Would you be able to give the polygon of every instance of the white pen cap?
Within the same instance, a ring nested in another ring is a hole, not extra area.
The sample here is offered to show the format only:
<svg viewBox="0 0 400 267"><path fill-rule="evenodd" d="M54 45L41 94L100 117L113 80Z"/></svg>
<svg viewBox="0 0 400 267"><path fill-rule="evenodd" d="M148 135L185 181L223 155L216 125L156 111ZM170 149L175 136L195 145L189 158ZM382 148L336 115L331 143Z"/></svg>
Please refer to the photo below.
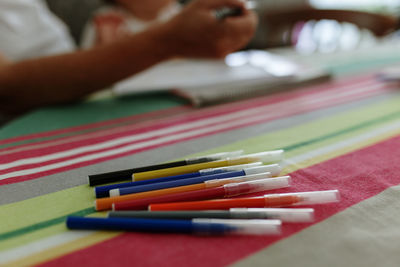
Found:
<svg viewBox="0 0 400 267"><path fill-rule="evenodd" d="M243 170L246 174L247 175L257 174L258 173L269 172L273 175L271 176L276 176L280 174L281 170L281 167L277 164L269 164L271 165L254 166L256 167L250 166L252 167L243 168Z"/></svg>
<svg viewBox="0 0 400 267"><path fill-rule="evenodd" d="M193 162L196 163L198 159L207 158L214 160L227 159L225 158L237 157L242 155L243 154L243 150L236 150L238 151L222 152L213 154L202 156L191 158L186 159L187 162L189 163Z"/></svg>
<svg viewBox="0 0 400 267"><path fill-rule="evenodd" d="M244 216L248 214L253 214L256 218L277 219L283 222L297 223L300 222L304 223L305 222L310 222L314 221L314 209L310 208L304 208L306 209L298 208L231 208L230 210L233 214L237 213L239 217L240 216Z"/></svg>
<svg viewBox="0 0 400 267"><path fill-rule="evenodd" d="M284 150L276 150L272 151L268 151L250 154L244 155L241 157L254 158L258 160L256 161L260 161L264 163L273 163L280 162L284 157Z"/></svg>
<svg viewBox="0 0 400 267"><path fill-rule="evenodd" d="M210 187L214 187L227 184L230 183L239 183L248 181L257 180L268 178L271 178L271 174L270 172L266 172L264 173L242 176L229 178L217 179L208 180L203 182L204 183L206 188Z"/></svg>
<svg viewBox="0 0 400 267"><path fill-rule="evenodd" d="M297 197L298 199L296 203L292 204L293 205L301 205L322 204L327 203L338 202L340 199L340 195L338 190L328 190L324 191L318 191L306 192L290 193L274 194L264 195L264 197L268 198L275 197L279 197L277 198L288 196Z"/></svg>
<svg viewBox="0 0 400 267"><path fill-rule="evenodd" d="M244 164L228 166L225 167L213 168L204 169L199 171L201 173L207 173L219 170L228 171L226 172L233 171L239 171L244 169L247 168L255 167L263 165L263 163L261 162L254 162L252 163Z"/></svg>
<svg viewBox="0 0 400 267"><path fill-rule="evenodd" d="M276 189L282 188L290 186L290 176L282 176L284 177L271 178L249 181L240 183L236 183L228 184L224 185L225 193L225 197L230 197L239 195L243 194L259 192Z"/></svg>
<svg viewBox="0 0 400 267"><path fill-rule="evenodd" d="M232 226L231 233L233 234L256 235L277 235L281 233L281 220L250 219L210 219L196 218L191 220L194 223L203 223L222 224Z"/></svg>

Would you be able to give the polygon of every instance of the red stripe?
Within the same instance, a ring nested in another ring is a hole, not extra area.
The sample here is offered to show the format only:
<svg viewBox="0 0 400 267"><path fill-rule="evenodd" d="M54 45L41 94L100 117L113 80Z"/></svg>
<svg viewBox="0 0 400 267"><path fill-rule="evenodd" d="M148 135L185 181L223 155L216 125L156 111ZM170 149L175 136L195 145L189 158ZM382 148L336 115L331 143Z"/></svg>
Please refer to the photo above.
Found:
<svg viewBox="0 0 400 267"><path fill-rule="evenodd" d="M131 116L110 120L104 121L88 124L67 128L51 131L39 133L31 134L23 136L14 137L0 140L0 145L3 145L11 143L24 141L32 139L49 137L52 136L80 131L89 129L103 127L121 123L128 122L132 120L137 120L150 119L155 116L158 116L168 114L172 114L184 111L192 108L187 105L181 105L183 106L174 107L145 113L137 114Z"/></svg>
<svg viewBox="0 0 400 267"><path fill-rule="evenodd" d="M240 102L226 104L198 111L198 113L204 113L204 115L226 110L226 111L246 108L255 105L263 105L282 101L291 97L297 97L312 94L316 92L327 91L331 90L335 91L342 87L345 87L362 83L369 82L377 84L378 82L370 75L365 75L354 78L337 81L333 81L325 83L322 85L317 85L297 90L274 95L272 96L267 96ZM175 114L179 111L184 111L189 109L190 107L182 106L165 110L157 111L139 115L96 123L75 127L25 136L1 140L0 141L0 145L15 142L37 138L41 138L88 129L97 127L110 125L132 120L133 119L142 119L158 115L161 113L166 113L170 112ZM33 144L25 144L16 147L30 146ZM36 143L54 142L51 140L49 141L40 141ZM4 149L0 149L0 151L4 150L8 151L8 147Z"/></svg>
<svg viewBox="0 0 400 267"><path fill-rule="evenodd" d="M126 233L114 238L64 256L40 265L41 266L72 266L76 265L93 266L132 266L133 262L137 266L187 266L195 267L210 266L223 266L231 264L276 242L292 235L308 227L313 224L285 224L283 230L283 235L276 237L199 237L186 235L170 234L152 234ZM290 174L293 178L294 183L290 192L335 189L340 189L342 199L339 203L315 206L316 218L315 224L351 206L376 195L388 188L400 184L400 150L395 148L400 147L400 136L383 142L307 168L299 170ZM279 190L279 192L287 192L290 190Z"/></svg>
<svg viewBox="0 0 400 267"><path fill-rule="evenodd" d="M220 130L211 131L206 133L199 134L178 140L170 141L137 149L132 150L128 152L121 153L117 155L110 156L88 161L82 162L75 164L42 172L38 172L34 174L16 177L5 179L0 181L0 185L14 183L34 179L64 171L70 170L76 168L83 167L89 165L116 158L129 155L156 148L177 143L218 133L234 129L268 121L290 115L294 115L298 114L315 109L326 107L326 103L319 103L318 105L312 106L305 105L304 107L299 105L295 111L290 111L282 112L278 114L270 114L273 116L262 119L256 121L246 122L240 125L237 125ZM25 169L25 167L30 165L25 165L22 167L18 167L12 169L14 170L20 170ZM39 164L35 166L44 166L48 164ZM64 159L53 161L56 162L64 161ZM348 100L345 96L342 99ZM5 172L9 173L10 169ZM70 158L74 158L77 156L73 156ZM105 151L110 149L104 149ZM92 152L87 154L93 154ZM339 102L341 100L339 97ZM334 103L330 103L331 105Z"/></svg>
<svg viewBox="0 0 400 267"><path fill-rule="evenodd" d="M278 102L277 99L266 98L263 102L258 102L254 101L238 108L237 106L227 106L224 108L218 108L208 109L204 111L182 115L175 116L170 118L137 124L128 127L126 126L116 129L104 131L102 135L98 132L80 136L77 141L65 142L59 145L50 146L51 142L43 142L48 145L29 152L25 150L13 153L7 153L8 157L2 157L1 163L11 162L22 158L35 157L46 154L58 152L64 150L69 150L78 147L96 143L126 136L173 126L196 120L205 119L211 117L215 117L240 111L241 110L263 106L267 106L267 104L275 104L284 101L288 101L294 99L297 97L290 94L282 94L286 97ZM311 95L307 94L300 96L304 99L308 98L304 96L310 96L309 99L311 99L322 96L330 96L334 97L341 92L345 92L349 90L345 87L343 88L338 88L333 92L317 92ZM379 91L385 88L381 84L382 88L375 89ZM73 139L73 138L63 139L65 141Z"/></svg>
<svg viewBox="0 0 400 267"><path fill-rule="evenodd" d="M121 153L117 155L110 156L88 161L82 162L64 167L59 168L24 176L14 177L6 179L0 181L0 185L14 183L33 179L53 174L64 171L70 170L75 168L82 167L92 164L101 162L107 160L129 155L151 149L157 148L163 146L169 145L209 135L216 134L222 132L263 122L268 121L290 115L294 115L298 114L315 109L328 106L326 103L320 103L313 106L309 105L299 106L301 105L296 106L297 110L293 111L280 112L279 114L270 114L273 116L254 121L248 122L223 129L219 130L212 131L205 133L198 134L194 136L183 138L179 140L170 141L137 149L132 150L128 152ZM346 96L338 99L339 103L342 100L348 101L349 100ZM17 167L14 169L19 170L25 169L26 165L22 167ZM11 170L8 168L7 173ZM64 159L56 161L64 161ZM335 103L330 103L331 106ZM42 164L44 166L47 164ZM75 158L76 156L71 157Z"/></svg>

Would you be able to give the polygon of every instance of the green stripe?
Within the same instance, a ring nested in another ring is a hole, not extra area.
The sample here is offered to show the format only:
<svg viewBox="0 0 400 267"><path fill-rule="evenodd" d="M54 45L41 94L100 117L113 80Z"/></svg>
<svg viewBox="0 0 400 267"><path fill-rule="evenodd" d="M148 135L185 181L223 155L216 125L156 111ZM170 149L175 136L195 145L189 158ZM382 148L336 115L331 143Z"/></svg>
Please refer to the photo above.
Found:
<svg viewBox="0 0 400 267"><path fill-rule="evenodd" d="M398 111L362 123L325 135L305 141L296 143L282 148L288 152L314 144L346 134L365 128L376 125L384 123L394 119L400 118L400 111ZM31 232L55 225L55 224L62 223L68 215L64 216L42 222L26 227L22 228L12 231L0 234L0 240L3 240L16 237L20 235L26 234ZM87 215L95 212L93 208L88 208L83 210L75 212L69 215L80 213L84 213L81 215Z"/></svg>
<svg viewBox="0 0 400 267"><path fill-rule="evenodd" d="M32 112L4 126L0 132L0 140L20 136L66 128L120 118L174 107L184 104L183 100L177 97L163 93L153 93L151 94L137 95L133 97L116 98L61 106L57 106L45 108ZM37 141L36 139L27 140L0 146L1 148L29 143Z"/></svg>
<svg viewBox="0 0 400 267"><path fill-rule="evenodd" d="M400 118L400 112L395 112L384 116L371 120L364 122L348 128L329 134L315 138L302 142L301 142L294 144L282 148L280 148L285 150L286 151L290 151L309 145L319 142L325 141L326 140L358 130L375 125L376 124L382 123L399 118Z"/></svg>
<svg viewBox="0 0 400 267"><path fill-rule="evenodd" d="M397 63L400 61L400 57L396 56L394 56L387 58L383 58L368 60L363 60L349 63L345 64L341 63L334 64L334 63L330 65L325 67L328 71L335 74L336 75L346 75L360 73L372 70L375 70L379 68L387 66L388 64L392 64Z"/></svg>
<svg viewBox="0 0 400 267"><path fill-rule="evenodd" d="M137 94L128 97L112 98L61 106L44 108L31 113L15 120L2 128L0 132L0 140L2 139L48 131L114 119L123 117L181 105L185 102L180 98L166 93L155 92L157 93ZM354 51L350 53L341 53L314 57L295 55L294 57L300 60L313 65L320 66L330 71L335 75L352 74L358 73L368 70L377 69L390 64L397 63L400 59L397 52L398 46L388 46L372 48L366 52ZM33 139L13 144L13 145L19 145L37 141Z"/></svg>
<svg viewBox="0 0 400 267"><path fill-rule="evenodd" d="M12 238L29 233L31 232L40 230L57 224L64 223L67 217L70 216L86 216L90 214L92 214L96 212L96 210L92 207L93 208L89 208L78 211L70 214L45 221L25 227L12 231L2 234L0 234L0 241Z"/></svg>

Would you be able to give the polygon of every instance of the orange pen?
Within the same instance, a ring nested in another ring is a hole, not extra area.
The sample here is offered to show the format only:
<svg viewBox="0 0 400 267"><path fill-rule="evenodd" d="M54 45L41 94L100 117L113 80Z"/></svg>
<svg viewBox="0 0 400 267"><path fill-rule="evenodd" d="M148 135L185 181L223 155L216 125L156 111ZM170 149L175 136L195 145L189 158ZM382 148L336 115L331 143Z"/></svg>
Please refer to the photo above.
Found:
<svg viewBox="0 0 400 267"><path fill-rule="evenodd" d="M302 205L319 204L335 202L339 201L339 194L338 190L330 190L326 191L303 192L297 193L271 194L259 197L227 199L222 199L199 201L153 204L149 205L149 211L155 211L180 210L217 210L235 208L253 208L276 207L298 205Z"/></svg>
<svg viewBox="0 0 400 267"><path fill-rule="evenodd" d="M267 178L271 177L271 172L265 172L265 173L236 177L232 178L218 179L209 180L202 183L183 186L162 189L143 192L125 195L113 197L96 199L95 206L96 210L108 210L112 208L112 204L130 200L135 200L166 195L185 192L200 190L208 188L212 188L220 186L231 183L236 183L249 181Z"/></svg>

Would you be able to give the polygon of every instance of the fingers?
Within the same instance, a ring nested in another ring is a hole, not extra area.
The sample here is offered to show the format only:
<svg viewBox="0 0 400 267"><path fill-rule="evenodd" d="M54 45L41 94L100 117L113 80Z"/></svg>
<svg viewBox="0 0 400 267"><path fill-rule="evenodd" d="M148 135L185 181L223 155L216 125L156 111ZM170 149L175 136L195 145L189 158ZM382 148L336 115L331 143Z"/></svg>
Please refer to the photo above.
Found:
<svg viewBox="0 0 400 267"><path fill-rule="evenodd" d="M235 34L239 35L247 33L247 34L251 33L252 34L254 32L258 22L257 16L252 12L247 11L246 13L239 16L228 17L224 19L223 23L223 27L225 27Z"/></svg>
<svg viewBox="0 0 400 267"><path fill-rule="evenodd" d="M244 15L236 17L227 17L221 24L221 29L223 29L223 37L221 36L222 51L226 54L235 51L242 48L248 44L254 34L256 28L257 22L257 16L253 12L249 12Z"/></svg>
<svg viewBox="0 0 400 267"><path fill-rule="evenodd" d="M194 3L204 8L210 9L216 9L224 7L229 7L236 8L245 9L245 7L244 2L243 2L239 0L198 0Z"/></svg>

